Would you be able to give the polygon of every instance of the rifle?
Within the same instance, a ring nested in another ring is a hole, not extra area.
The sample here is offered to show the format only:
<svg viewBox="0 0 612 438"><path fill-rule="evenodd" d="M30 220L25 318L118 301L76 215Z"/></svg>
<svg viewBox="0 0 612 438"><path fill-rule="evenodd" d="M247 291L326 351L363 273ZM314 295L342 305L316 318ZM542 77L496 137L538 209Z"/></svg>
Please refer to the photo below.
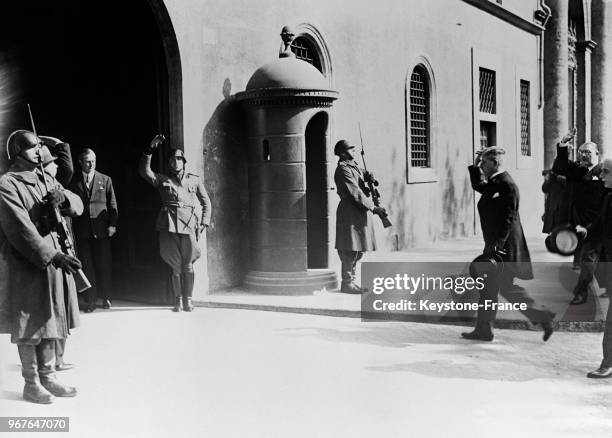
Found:
<svg viewBox="0 0 612 438"><path fill-rule="evenodd" d="M380 201L381 197L379 192L377 188L379 183L374 177L372 173L368 172L365 160L365 155L364 146L360 124L358 123L361 145L361 152L362 160L364 167L364 180L367 185L366 190L363 191L368 197L372 196L372 200L375 206L380 207ZM383 215L379 215L380 218L385 229L392 226L392 224L388 218L388 216L386 213Z"/></svg>
<svg viewBox="0 0 612 438"><path fill-rule="evenodd" d="M64 218L61 214L58 207L51 207L52 218L51 223L52 231L55 231L58 236L58 238L62 252L71 256L76 257L73 240L70 231ZM81 292L91 287L91 284L81 268L74 275L74 279L77 292ZM46 194L49 194L49 188L47 182L42 159L42 155L39 151L39 166L43 178ZM27 104L28 110L33 132L36 138L38 138L30 105ZM65 273L68 275L72 275L68 272Z"/></svg>

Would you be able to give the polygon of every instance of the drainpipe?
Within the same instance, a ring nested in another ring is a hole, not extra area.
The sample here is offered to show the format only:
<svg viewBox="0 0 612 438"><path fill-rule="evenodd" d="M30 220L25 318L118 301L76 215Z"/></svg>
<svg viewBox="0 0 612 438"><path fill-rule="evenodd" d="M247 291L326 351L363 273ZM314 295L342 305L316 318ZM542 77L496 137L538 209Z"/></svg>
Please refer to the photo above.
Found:
<svg viewBox="0 0 612 438"><path fill-rule="evenodd" d="M540 0L540 9L536 11L536 15L541 15L539 17L542 21L542 25L543 29L538 36L539 43L538 54L538 86L539 92L538 109L542 109L543 105L543 93L544 71L543 67L544 45L544 34L546 25L551 15L551 9L545 4L545 0Z"/></svg>

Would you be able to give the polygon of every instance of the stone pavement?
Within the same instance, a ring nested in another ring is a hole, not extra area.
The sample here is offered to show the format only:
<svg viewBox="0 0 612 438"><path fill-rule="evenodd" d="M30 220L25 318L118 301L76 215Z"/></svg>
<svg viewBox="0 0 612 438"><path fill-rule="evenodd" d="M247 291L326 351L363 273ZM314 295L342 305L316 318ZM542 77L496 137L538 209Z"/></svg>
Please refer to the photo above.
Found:
<svg viewBox="0 0 612 438"><path fill-rule="evenodd" d="M516 283L524 287L532 298L556 313L555 321L557 330L574 331L602 331L609 299L600 298L598 293L590 292L588 303L578 306L568 306L579 272L572 270L572 258L549 253L545 248L543 236L535 236L528 239L534 270L534 279L529 281L516 280ZM343 294L336 291L318 291L311 295L276 295L252 293L239 288L211 294L197 301L196 306L259 310L361 318L361 296ZM482 238L474 238L439 242L429 247L412 249L400 252L368 252L361 261L368 262L469 262L483 250ZM518 311L498 312L496 328L531 328L530 322Z"/></svg>
<svg viewBox="0 0 612 438"><path fill-rule="evenodd" d="M497 330L494 343L473 342L460 339L461 326L398 322L362 322L357 319L253 311L198 308L195 312L175 314L166 308L139 307L117 302L115 308L82 315L82 324L67 341L66 360L78 364L75 369L58 374L62 381L79 386L79 395L72 399L57 399L53 405L37 405L21 400L23 383L16 349L5 335L0 336L0 416L61 416L70 418L70 433L18 434L14 436L95 438L100 437L189 437L310 438L366 437L489 438L537 437L541 438L612 437L612 382L587 379L584 374L598 365L601 352L601 333L556 333L547 344L542 342L540 333L514 330Z"/></svg>

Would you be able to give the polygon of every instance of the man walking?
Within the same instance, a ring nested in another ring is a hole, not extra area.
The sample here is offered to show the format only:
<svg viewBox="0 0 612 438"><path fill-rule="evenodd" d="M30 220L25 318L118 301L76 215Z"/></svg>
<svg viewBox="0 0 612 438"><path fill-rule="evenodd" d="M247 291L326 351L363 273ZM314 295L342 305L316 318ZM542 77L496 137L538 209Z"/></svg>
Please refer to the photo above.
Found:
<svg viewBox="0 0 612 438"><path fill-rule="evenodd" d="M102 299L102 307L110 310L111 302L109 297L112 284L112 271L111 238L116 232L118 217L118 209L112 182L110 177L96 170L96 155L92 149L84 149L79 156L79 163L81 170L71 181L69 188L80 197L84 205L84 212L82 216L74 219L73 226L78 254L84 264L84 271L92 283L92 287L86 292L86 312L93 312L96 307L96 300L99 295Z"/></svg>
<svg viewBox="0 0 612 438"><path fill-rule="evenodd" d="M504 148L495 146L484 149L476 158L475 163L468 168L473 189L482 195L478 203L478 208L485 245L484 254L492 256L499 253L503 253L504 267L503 272L496 276L491 276L485 280L485 287L480 294L475 331L461 334L465 339L493 341L493 324L497 311L486 303L498 303L498 292L510 303L527 303L527 310L521 311L533 324L540 323L544 330L544 341L548 340L553 333L552 322L554 314L547 310L539 310L535 308L533 299L528 296L523 288L513 284L514 277L527 280L533 278L531 262L519 215L519 190L510 175L503 168Z"/></svg>
<svg viewBox="0 0 612 438"><path fill-rule="evenodd" d="M54 178L39 169L39 165L53 160L49 151L32 132L21 130L13 132L7 141L7 151L11 166L8 172L0 178L0 256L8 265L8 278L3 276L3 285L9 289L9 305L11 342L17 344L25 382L23 397L30 402L46 404L51 403L55 397L74 397L77 392L76 388L64 385L56 380L54 364L55 358L55 340L66 338L70 328L78 325L78 313L73 310L77 304L75 283L72 275L82 266L78 259L62 252L52 222L54 215L50 214L50 208L59 208L64 215L78 215L84 209L79 197L62 187ZM75 319L70 324L68 315L72 315Z"/></svg>
<svg viewBox="0 0 612 438"><path fill-rule="evenodd" d="M355 284L355 276L356 264L362 257L364 252L376 250L376 244L373 226L372 213L382 216L386 214L385 209L374 205L373 201L364 193L365 182L363 173L354 159L353 152L354 147L345 140L340 140L335 144L334 153L340 158L334 175L334 179L340 199L336 215L336 246L341 262L341 293L361 294L364 290Z"/></svg>

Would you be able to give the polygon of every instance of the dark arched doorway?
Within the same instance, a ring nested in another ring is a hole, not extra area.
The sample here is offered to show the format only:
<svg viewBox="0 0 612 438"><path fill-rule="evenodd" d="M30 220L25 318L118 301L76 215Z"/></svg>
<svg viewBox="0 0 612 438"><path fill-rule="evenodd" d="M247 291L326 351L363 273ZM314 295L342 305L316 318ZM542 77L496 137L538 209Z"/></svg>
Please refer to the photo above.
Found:
<svg viewBox="0 0 612 438"><path fill-rule="evenodd" d="M327 168L327 136L329 115L325 112L320 112L311 119L306 127L305 138L306 160L306 187L307 221L307 263L308 269L328 268L329 231L328 226L329 222L328 199Z"/></svg>
<svg viewBox="0 0 612 438"><path fill-rule="evenodd" d="M42 2L34 0L22 0L18 2L4 2L0 9L0 86L3 91L0 97L4 117L0 121L0 142L4 143L7 133L17 128L30 127L25 104L32 104L39 133L59 137L71 143L74 159L83 147L95 149L98 161L98 170L112 176L118 201L120 217L117 236L113 239L114 297L150 302L161 302L165 295L165 267L159 258L154 222L159 203L157 193L138 176L136 169L141 152L155 133L162 132L176 144L182 144L180 101L180 63L171 24L161 1L156 0L88 2L69 0L58 2ZM154 164L159 168L163 151L159 151Z"/></svg>

